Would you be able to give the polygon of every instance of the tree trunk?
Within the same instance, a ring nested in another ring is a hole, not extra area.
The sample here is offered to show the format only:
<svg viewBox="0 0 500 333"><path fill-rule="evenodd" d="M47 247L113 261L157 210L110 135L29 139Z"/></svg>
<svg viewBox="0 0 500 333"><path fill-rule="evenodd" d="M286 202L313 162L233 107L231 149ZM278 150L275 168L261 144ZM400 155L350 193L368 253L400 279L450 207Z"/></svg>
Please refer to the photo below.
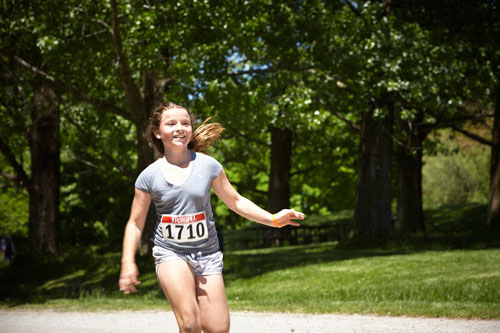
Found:
<svg viewBox="0 0 500 333"><path fill-rule="evenodd" d="M154 161L154 152L146 138L144 134L146 129L144 124L147 124L147 119L144 119L143 124L136 123L136 129L138 145L138 161L137 170L138 174ZM150 252L153 245L152 241L154 237L155 227L157 215L155 209L151 203L147 216L146 223L143 230L141 237L142 248L141 249L141 253Z"/></svg>
<svg viewBox="0 0 500 333"><path fill-rule="evenodd" d="M292 131L288 129L282 129L272 126L270 127L271 137L271 163L269 179L268 200L268 210L273 213L285 208L289 208L290 204L290 174L291 164L292 142Z"/></svg>
<svg viewBox="0 0 500 333"><path fill-rule="evenodd" d="M148 123L153 110L161 99L161 97L157 93L157 79L153 73L147 73L142 75L140 93L140 102L135 103L136 107L133 111L134 115L134 121L136 128L136 132L138 144L138 162L137 169L139 173L147 166L154 161L154 151L152 147L150 147L147 137L145 136Z"/></svg>
<svg viewBox="0 0 500 333"><path fill-rule="evenodd" d="M382 119L375 119L371 113L364 114L362 119L360 147L358 166L358 181L354 217L354 224L353 237L367 238L385 237L391 234L393 230L391 206L391 171L393 112L391 105L388 105L390 114Z"/></svg>
<svg viewBox="0 0 500 333"><path fill-rule="evenodd" d="M137 103L141 105L141 109L133 110L136 115L135 120L136 130L138 145L138 159L137 172L139 173L155 160L154 150L150 147L149 142L145 135L149 118L161 97L157 93L161 89L157 89L157 79L153 73L142 74L140 94L142 103ZM152 204L149 209L145 226L141 237L141 241L143 246L143 252L150 252L153 245L154 230L157 214Z"/></svg>
<svg viewBox="0 0 500 333"><path fill-rule="evenodd" d="M148 141L145 136L146 127L147 123L147 119L143 119L144 124L137 122L135 123L136 127L137 149L138 153L137 174L138 174L154 161L154 152Z"/></svg>
<svg viewBox="0 0 500 333"><path fill-rule="evenodd" d="M500 230L500 87L497 87L497 94L495 108L494 121L492 135L491 162L490 177L491 181L490 188L490 194L488 206L488 215L486 223L489 226L497 230Z"/></svg>
<svg viewBox="0 0 500 333"><path fill-rule="evenodd" d="M288 129L282 129L272 126L270 127L271 139L271 163L269 179L268 196L268 210L273 213L277 212L290 206L290 174L291 164L292 142L292 131ZM283 229L274 229L272 232L273 242L275 246L283 245L283 240L289 236L291 231L288 227ZM293 240L291 243L296 244Z"/></svg>
<svg viewBox="0 0 500 333"><path fill-rule="evenodd" d="M59 112L53 91L45 85L35 90L34 97L35 106L32 113L32 126L30 140L31 162L31 185L29 189L29 251L36 256L57 253L57 232L59 213L60 158L59 121Z"/></svg>
<svg viewBox="0 0 500 333"><path fill-rule="evenodd" d="M424 135L420 124L424 114L421 111L415 122L405 122L403 126L407 134L406 144L404 147L398 146L397 152L398 174L398 191L397 206L395 228L398 233L412 233L417 231L421 231L425 232L425 227L423 215L422 198L422 143Z"/></svg>

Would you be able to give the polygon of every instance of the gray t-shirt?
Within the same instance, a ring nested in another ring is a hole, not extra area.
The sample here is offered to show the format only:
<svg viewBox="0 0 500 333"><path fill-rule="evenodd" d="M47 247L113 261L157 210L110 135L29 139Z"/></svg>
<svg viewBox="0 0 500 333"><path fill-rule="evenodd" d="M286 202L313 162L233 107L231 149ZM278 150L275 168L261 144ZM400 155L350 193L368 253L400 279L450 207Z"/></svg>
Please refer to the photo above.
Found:
<svg viewBox="0 0 500 333"><path fill-rule="evenodd" d="M134 184L137 189L150 194L155 206L157 214L154 241L155 245L180 253L185 254L201 252L205 254L215 253L219 248L219 244L211 204L210 196L211 182L222 172L222 165L210 156L200 153L191 152L192 157L190 174L184 183L179 186L169 183L164 176L161 169L161 158L154 162L142 171Z"/></svg>

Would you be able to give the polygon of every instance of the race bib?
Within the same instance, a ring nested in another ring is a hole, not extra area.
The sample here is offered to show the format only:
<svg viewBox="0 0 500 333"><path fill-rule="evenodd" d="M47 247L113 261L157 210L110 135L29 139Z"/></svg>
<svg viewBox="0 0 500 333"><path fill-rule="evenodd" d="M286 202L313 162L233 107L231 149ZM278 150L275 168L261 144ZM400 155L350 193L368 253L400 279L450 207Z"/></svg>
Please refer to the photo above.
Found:
<svg viewBox="0 0 500 333"><path fill-rule="evenodd" d="M185 215L162 215L161 221L161 225L164 239L178 243L184 243L200 241L208 238L208 230L205 212L204 212Z"/></svg>

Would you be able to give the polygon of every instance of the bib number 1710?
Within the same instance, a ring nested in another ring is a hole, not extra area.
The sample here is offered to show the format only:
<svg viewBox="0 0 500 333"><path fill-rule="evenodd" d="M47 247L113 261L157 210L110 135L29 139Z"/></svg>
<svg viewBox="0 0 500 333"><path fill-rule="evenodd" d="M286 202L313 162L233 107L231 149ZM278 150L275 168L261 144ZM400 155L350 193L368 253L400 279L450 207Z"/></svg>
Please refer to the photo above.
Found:
<svg viewBox="0 0 500 333"><path fill-rule="evenodd" d="M208 237L208 231L205 212L185 215L163 215L161 221L162 230L164 239L180 243L193 242L209 238Z"/></svg>

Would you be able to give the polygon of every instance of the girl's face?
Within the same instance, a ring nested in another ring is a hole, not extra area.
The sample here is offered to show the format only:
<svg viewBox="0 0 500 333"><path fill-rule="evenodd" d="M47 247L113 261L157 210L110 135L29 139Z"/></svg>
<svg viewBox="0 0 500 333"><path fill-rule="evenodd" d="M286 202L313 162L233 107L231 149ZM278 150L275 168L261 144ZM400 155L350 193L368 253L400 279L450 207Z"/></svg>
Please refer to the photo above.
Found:
<svg viewBox="0 0 500 333"><path fill-rule="evenodd" d="M187 148L192 136L191 118L186 110L179 108L165 110L162 114L159 128L155 134L157 138L162 140L165 150L176 150L180 148Z"/></svg>

